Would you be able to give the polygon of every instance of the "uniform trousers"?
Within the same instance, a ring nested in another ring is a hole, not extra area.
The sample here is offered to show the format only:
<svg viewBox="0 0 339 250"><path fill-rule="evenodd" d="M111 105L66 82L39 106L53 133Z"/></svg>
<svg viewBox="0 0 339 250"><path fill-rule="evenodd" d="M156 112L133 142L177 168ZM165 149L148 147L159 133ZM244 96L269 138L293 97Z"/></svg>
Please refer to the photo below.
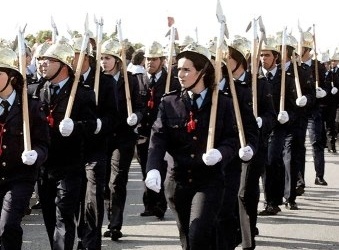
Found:
<svg viewBox="0 0 339 250"><path fill-rule="evenodd" d="M86 176L86 190L84 208L84 222L82 230L82 240L83 246L87 249L96 250L101 249L102 235L101 230L103 222L104 214L104 194L105 184L106 162L106 155L104 151L101 155L96 157L96 161L91 161L85 164Z"/></svg>
<svg viewBox="0 0 339 250"><path fill-rule="evenodd" d="M107 169L107 174L109 174L109 179L110 199L109 204L107 209L109 221L108 229L111 230L115 229L117 230L121 230L123 222L123 216L126 199L127 191L128 174L130 167L135 151L136 139L120 138L122 139L114 139L110 142L109 149L109 153L110 161L106 163L111 166Z"/></svg>
<svg viewBox="0 0 339 250"><path fill-rule="evenodd" d="M289 130L285 139L283 154L283 158L285 167L285 189L284 196L287 202L294 203L297 195L296 190L298 179L298 174L300 171L301 166L305 166L305 160L306 152L305 141L307 128L307 124L308 120L306 116L302 115L298 115L295 121L289 126Z"/></svg>
<svg viewBox="0 0 339 250"><path fill-rule="evenodd" d="M34 189L35 181L25 181L17 180L12 183L1 183L0 186L1 213L0 222L0 231L1 243L0 245L1 249L16 250L20 250L22 246L23 231L21 226L22 218L24 217L26 208L29 206L30 199L32 195Z"/></svg>
<svg viewBox="0 0 339 250"><path fill-rule="evenodd" d="M240 185L241 173L241 164L240 160L237 156L225 169L225 188L223 196L221 208L217 218L217 222L215 226L213 238L211 244L211 249L220 250L233 250L238 245L237 238L239 234L239 225L238 194Z"/></svg>
<svg viewBox="0 0 339 250"><path fill-rule="evenodd" d="M43 217L52 250L73 250L76 230L76 217L79 206L82 178L81 173L78 171L66 173L62 178L57 178L45 176L39 180L39 191L42 208Z"/></svg>
<svg viewBox="0 0 339 250"><path fill-rule="evenodd" d="M317 178L318 177L319 177L323 178L324 174L325 165L324 154L324 148L326 144L326 133L323 124L321 112L317 112L313 112L313 114L309 117L308 122L308 130L310 142L312 146L313 151L312 152L314 160L314 165ZM302 172L302 176L304 176L305 167Z"/></svg>
<svg viewBox="0 0 339 250"><path fill-rule="evenodd" d="M265 194L267 206L268 205L278 206L282 204L282 199L284 192L284 188L285 170L284 165L283 154L285 142L285 139L288 133L288 129L287 124L283 125L279 124L274 127L274 128L270 135L268 143L268 160L266 168L265 177ZM287 158L288 155L289 154L284 154Z"/></svg>
<svg viewBox="0 0 339 250"><path fill-rule="evenodd" d="M181 243L183 250L193 250L210 249L214 231L217 220L217 216L221 207L224 194L224 184L220 181L210 180L212 181L207 181L203 184L192 185L177 182L171 186L175 189L173 197L173 207L172 207L177 224L179 232Z"/></svg>

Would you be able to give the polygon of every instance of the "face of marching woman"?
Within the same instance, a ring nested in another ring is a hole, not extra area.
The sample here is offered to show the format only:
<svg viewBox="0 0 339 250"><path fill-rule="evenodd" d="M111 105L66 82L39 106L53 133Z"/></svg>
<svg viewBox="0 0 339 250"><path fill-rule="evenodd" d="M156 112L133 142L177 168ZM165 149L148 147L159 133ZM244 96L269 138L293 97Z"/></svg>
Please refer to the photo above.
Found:
<svg viewBox="0 0 339 250"><path fill-rule="evenodd" d="M199 76L200 72L199 70L198 72L194 66L192 61L184 57L183 57L178 60L178 76L180 83L183 88L188 88L195 83L195 82ZM203 77L201 77L199 81L195 87L191 90L195 93L201 93L198 91L193 91L198 89L202 91L204 88Z"/></svg>
<svg viewBox="0 0 339 250"><path fill-rule="evenodd" d="M115 57L111 55L106 54L102 54L101 59L101 66L103 69L105 74L109 74L114 75L120 70L120 61Z"/></svg>
<svg viewBox="0 0 339 250"><path fill-rule="evenodd" d="M10 82L11 80L8 75L7 72L3 71L0 68L0 97L3 99L7 99L7 97L11 94L13 90L13 86L10 84L8 84L7 88L6 86L9 80Z"/></svg>

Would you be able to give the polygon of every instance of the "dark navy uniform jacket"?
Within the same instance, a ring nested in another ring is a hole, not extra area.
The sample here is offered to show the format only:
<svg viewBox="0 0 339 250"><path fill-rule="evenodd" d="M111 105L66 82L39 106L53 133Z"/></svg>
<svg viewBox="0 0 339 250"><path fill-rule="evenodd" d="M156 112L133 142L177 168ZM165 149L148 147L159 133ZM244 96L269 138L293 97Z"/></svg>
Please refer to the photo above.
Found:
<svg viewBox="0 0 339 250"><path fill-rule="evenodd" d="M94 92L88 87L79 84L76 93L70 117L74 123L74 128L70 136L66 137L62 136L59 130L59 124L64 118L74 78L70 77L58 94L53 102L51 101L50 88L50 82L46 82L40 90L39 96L42 101L46 117L51 117L49 129L50 130L51 144L47 161L44 165L44 171L47 171L47 174L56 178L63 178L66 173L73 172L76 174L83 169L84 164L83 159L84 139L86 134L93 134L96 128L95 99Z"/></svg>
<svg viewBox="0 0 339 250"><path fill-rule="evenodd" d="M222 161L213 166L206 166L201 157L206 151L207 144L212 97L210 88L207 93L200 108L194 112L191 111L191 100L187 92L174 91L164 96L159 106L159 110L157 118L152 127L147 165L147 172L152 169L158 169L162 166L158 165L163 159L166 151L174 158L174 167L173 172L175 180L183 184L191 184L196 185L209 183L210 180L224 181L222 170L237 154L238 146L238 137L233 109L232 100L220 91L218 97L218 101L214 142L214 147L222 153ZM190 133L188 129L188 124L191 120L191 114L196 126Z"/></svg>
<svg viewBox="0 0 339 250"><path fill-rule="evenodd" d="M23 164L21 157L24 147L23 119L22 108L22 101L21 93L17 92L16 95L15 100L11 108L4 124L0 125L1 132L0 133L1 140L0 171L0 183L22 180L35 181L37 177L39 167L46 161L48 152L49 140L49 133L45 115L42 109L41 103L36 99L29 98L29 123L30 131L31 149L36 151L38 155L36 162L31 166Z"/></svg>

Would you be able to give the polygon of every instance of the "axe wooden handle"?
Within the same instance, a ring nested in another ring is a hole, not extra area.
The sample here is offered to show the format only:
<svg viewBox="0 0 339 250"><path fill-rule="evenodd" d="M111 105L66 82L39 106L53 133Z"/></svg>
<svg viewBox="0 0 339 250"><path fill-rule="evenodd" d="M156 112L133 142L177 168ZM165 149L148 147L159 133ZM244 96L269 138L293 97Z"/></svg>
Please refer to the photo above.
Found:
<svg viewBox="0 0 339 250"><path fill-rule="evenodd" d="M280 100L280 112L285 110L285 91L286 73L285 65L286 63L286 45L283 45L282 47L281 56L282 54L281 67L281 83Z"/></svg>
<svg viewBox="0 0 339 250"><path fill-rule="evenodd" d="M293 51L292 54L292 60L294 72L295 78L295 82L297 94L297 96L299 99L302 95L302 93L300 85L298 70L297 65L295 51Z"/></svg>
<svg viewBox="0 0 339 250"><path fill-rule="evenodd" d="M83 52L80 52L77 66L75 73L75 76L72 87L68 102L65 114L64 119L69 118L70 118L71 113L74 102L75 97L81 73L81 71L85 55L85 51L81 51Z"/></svg>
<svg viewBox="0 0 339 250"><path fill-rule="evenodd" d="M126 59L126 52L124 44L122 44L122 54L121 52L122 65L124 78L125 88L125 95L126 97L127 111L129 117L131 115L133 111L132 110L132 106L130 92L128 76L127 70Z"/></svg>
<svg viewBox="0 0 339 250"><path fill-rule="evenodd" d="M19 60L19 70L23 77L23 82L24 84L22 92L22 103L23 123L23 127L24 145L24 149L28 151L31 150L31 144L30 129L29 116L28 99L27 88L26 67L26 51L24 41L23 34L20 29L18 36L18 40Z"/></svg>

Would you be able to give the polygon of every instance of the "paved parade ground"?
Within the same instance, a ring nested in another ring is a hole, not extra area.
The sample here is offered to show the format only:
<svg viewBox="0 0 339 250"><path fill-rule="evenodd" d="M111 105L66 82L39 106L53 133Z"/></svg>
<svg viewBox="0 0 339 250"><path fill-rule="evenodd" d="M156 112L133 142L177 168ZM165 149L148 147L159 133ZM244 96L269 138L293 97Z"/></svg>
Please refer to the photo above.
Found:
<svg viewBox="0 0 339 250"><path fill-rule="evenodd" d="M304 195L296 198L300 210L288 210L281 206L282 211L275 216L258 217L259 236L257 238L257 249L274 250L282 249L339 250L339 154L332 154L325 152L326 165L324 178L328 182L329 186L318 186L314 184L315 174L311 149L307 143L306 170L305 176L306 187ZM124 217L124 224L122 230L124 236L118 242L114 242L107 238L103 238L102 250L112 249L117 250L181 250L176 225L171 210L167 211L164 220L160 221L155 217L140 217L139 213L143 211L142 198L143 184L141 180L140 165L134 160L129 173L128 194ZM23 250L46 250L50 249L40 210L33 210L31 215L24 217L23 222L24 237ZM263 197L260 198L259 210L263 209ZM106 229L107 221L105 217L103 231ZM36 200L32 198L32 205Z"/></svg>

